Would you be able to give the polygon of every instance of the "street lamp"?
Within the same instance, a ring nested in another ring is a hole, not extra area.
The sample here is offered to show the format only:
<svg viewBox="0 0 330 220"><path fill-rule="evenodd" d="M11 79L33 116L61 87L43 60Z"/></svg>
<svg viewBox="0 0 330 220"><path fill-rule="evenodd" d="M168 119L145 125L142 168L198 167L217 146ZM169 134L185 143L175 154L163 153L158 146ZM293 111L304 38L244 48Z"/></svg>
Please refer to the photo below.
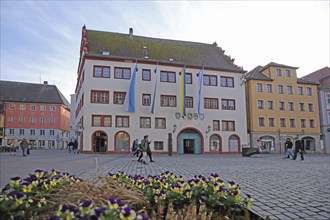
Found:
<svg viewBox="0 0 330 220"><path fill-rule="evenodd" d="M207 127L206 134L208 134L210 132L211 128L211 126L209 124Z"/></svg>
<svg viewBox="0 0 330 220"><path fill-rule="evenodd" d="M177 128L177 125L175 123L173 126L173 132L174 134Z"/></svg>

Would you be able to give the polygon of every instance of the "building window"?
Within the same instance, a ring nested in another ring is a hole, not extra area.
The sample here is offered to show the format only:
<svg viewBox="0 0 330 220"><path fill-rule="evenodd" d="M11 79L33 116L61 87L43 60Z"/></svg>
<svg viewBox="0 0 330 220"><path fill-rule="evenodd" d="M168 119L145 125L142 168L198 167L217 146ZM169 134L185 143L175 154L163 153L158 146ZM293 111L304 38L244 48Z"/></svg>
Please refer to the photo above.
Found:
<svg viewBox="0 0 330 220"><path fill-rule="evenodd" d="M309 119L310 124L310 128L315 128L315 122L312 118L310 121Z"/></svg>
<svg viewBox="0 0 330 220"><path fill-rule="evenodd" d="M284 93L283 90L283 85L278 85L278 92L279 94L283 94Z"/></svg>
<svg viewBox="0 0 330 220"><path fill-rule="evenodd" d="M40 124L45 124L45 118L40 118Z"/></svg>
<svg viewBox="0 0 330 220"><path fill-rule="evenodd" d="M274 106L273 101L268 101L267 104L269 110L273 110L274 108Z"/></svg>
<svg viewBox="0 0 330 220"><path fill-rule="evenodd" d="M259 117L258 122L259 120L259 127L264 127L265 125L264 117Z"/></svg>
<svg viewBox="0 0 330 220"><path fill-rule="evenodd" d="M285 110L284 103L285 102L280 101L279 104L279 110Z"/></svg>
<svg viewBox="0 0 330 220"><path fill-rule="evenodd" d="M267 84L266 91L267 89L267 93L272 93L273 92L272 89L272 85L271 84Z"/></svg>
<svg viewBox="0 0 330 220"><path fill-rule="evenodd" d="M116 116L116 127L129 127L129 116Z"/></svg>
<svg viewBox="0 0 330 220"><path fill-rule="evenodd" d="M15 134L14 129L9 129L9 133L10 135L14 135Z"/></svg>
<svg viewBox="0 0 330 220"><path fill-rule="evenodd" d="M19 118L19 122L22 123L25 121L25 118L21 116Z"/></svg>
<svg viewBox="0 0 330 220"><path fill-rule="evenodd" d="M142 80L145 81L151 81L151 73L150 69L143 69L142 72Z"/></svg>
<svg viewBox="0 0 330 220"><path fill-rule="evenodd" d="M288 102L288 110L290 111L294 111L294 103L292 102Z"/></svg>
<svg viewBox="0 0 330 220"><path fill-rule="evenodd" d="M36 111L36 106L35 105L31 105L30 107L30 111Z"/></svg>
<svg viewBox="0 0 330 220"><path fill-rule="evenodd" d="M19 106L19 110L25 110L26 106L25 104L20 104Z"/></svg>
<svg viewBox="0 0 330 220"><path fill-rule="evenodd" d="M229 99L222 99L221 102L223 111L224 110L235 110L236 106L235 105L235 100Z"/></svg>
<svg viewBox="0 0 330 220"><path fill-rule="evenodd" d="M299 110L301 111L305 111L304 104L305 103L299 103Z"/></svg>
<svg viewBox="0 0 330 220"><path fill-rule="evenodd" d="M282 127L286 127L286 122L285 118L280 118L280 126Z"/></svg>
<svg viewBox="0 0 330 220"><path fill-rule="evenodd" d="M192 73L186 73L185 76L185 83L188 84L192 84Z"/></svg>
<svg viewBox="0 0 330 220"><path fill-rule="evenodd" d="M15 105L14 104L10 104L9 107L10 110L15 110Z"/></svg>
<svg viewBox="0 0 330 220"><path fill-rule="evenodd" d="M329 109L330 109L330 93L327 93L326 96L326 108ZM330 120L329 121L330 123Z"/></svg>
<svg viewBox="0 0 330 220"><path fill-rule="evenodd" d="M289 70L285 70L285 72L287 77L291 77L291 71Z"/></svg>
<svg viewBox="0 0 330 220"><path fill-rule="evenodd" d="M221 87L234 87L234 78L232 77L227 77L221 76L220 80L221 82Z"/></svg>
<svg viewBox="0 0 330 220"><path fill-rule="evenodd" d="M298 87L298 92L297 90L298 95L303 95L303 88L302 87Z"/></svg>
<svg viewBox="0 0 330 220"><path fill-rule="evenodd" d="M91 103L96 103L109 104L109 91L99 91L91 90Z"/></svg>
<svg viewBox="0 0 330 220"><path fill-rule="evenodd" d="M306 128L306 120L305 119L301 119L301 128Z"/></svg>
<svg viewBox="0 0 330 220"><path fill-rule="evenodd" d="M175 83L176 81L176 77L175 72L173 72L161 71L160 76L160 81L163 82Z"/></svg>
<svg viewBox="0 0 330 220"><path fill-rule="evenodd" d="M295 119L290 119L290 127L292 128L296 127L295 124Z"/></svg>
<svg viewBox="0 0 330 220"><path fill-rule="evenodd" d="M164 149L163 145L164 145L163 141L154 141L154 149L157 150L163 150Z"/></svg>
<svg viewBox="0 0 330 220"><path fill-rule="evenodd" d="M34 136L35 134L35 129L31 129L30 131L30 135Z"/></svg>
<svg viewBox="0 0 330 220"><path fill-rule="evenodd" d="M210 86L217 86L217 76L209 75L203 75L203 85Z"/></svg>
<svg viewBox="0 0 330 220"><path fill-rule="evenodd" d="M293 94L292 86L287 86L287 93L289 94Z"/></svg>
<svg viewBox="0 0 330 220"><path fill-rule="evenodd" d="M8 122L14 122L14 116L9 116L8 118Z"/></svg>
<svg viewBox="0 0 330 220"><path fill-rule="evenodd" d="M55 124L55 118L51 118L49 119L50 123L51 124Z"/></svg>
<svg viewBox="0 0 330 220"><path fill-rule="evenodd" d="M263 102L263 100L258 100L257 105L258 105L258 109L264 109Z"/></svg>
<svg viewBox="0 0 330 220"><path fill-rule="evenodd" d="M193 108L193 97L187 96L186 99L186 108Z"/></svg>
<svg viewBox="0 0 330 220"><path fill-rule="evenodd" d="M309 103L308 104L308 110L309 112L313 112L314 111L313 108L313 104Z"/></svg>
<svg viewBox="0 0 330 220"><path fill-rule="evenodd" d="M40 107L40 111L46 111L46 106L44 105L40 105L39 109Z"/></svg>
<svg viewBox="0 0 330 220"><path fill-rule="evenodd" d="M164 107L175 107L176 105L176 96L173 96L161 95L161 106Z"/></svg>
<svg viewBox="0 0 330 220"><path fill-rule="evenodd" d="M151 118L149 117L140 117L140 128L151 128Z"/></svg>
<svg viewBox="0 0 330 220"><path fill-rule="evenodd" d="M40 130L40 136L44 136L45 134L45 130Z"/></svg>
<svg viewBox="0 0 330 220"><path fill-rule="evenodd" d="M257 83L256 87L257 85L257 92L263 92L263 88L261 83Z"/></svg>
<svg viewBox="0 0 330 220"><path fill-rule="evenodd" d="M51 136L55 136L55 130L49 130L49 135Z"/></svg>
<svg viewBox="0 0 330 220"><path fill-rule="evenodd" d="M151 95L149 94L142 94L142 105L145 106L150 106L151 102Z"/></svg>
<svg viewBox="0 0 330 220"><path fill-rule="evenodd" d="M131 75L131 70L130 68L126 68L116 67L115 70L115 77L113 78L120 79L130 79Z"/></svg>
<svg viewBox="0 0 330 220"><path fill-rule="evenodd" d="M92 115L92 126L101 127L111 127L112 122L111 120L111 116L107 115L109 116L99 115Z"/></svg>
<svg viewBox="0 0 330 220"><path fill-rule="evenodd" d="M30 123L36 123L36 118L34 117L30 117Z"/></svg>
<svg viewBox="0 0 330 220"><path fill-rule="evenodd" d="M222 121L222 131L235 131L235 122L233 121Z"/></svg>
<svg viewBox="0 0 330 220"><path fill-rule="evenodd" d="M50 110L51 112L55 112L56 110L56 106L50 106Z"/></svg>
<svg viewBox="0 0 330 220"><path fill-rule="evenodd" d="M307 96L312 96L312 88L308 87L307 86L306 91Z"/></svg>
<svg viewBox="0 0 330 220"><path fill-rule="evenodd" d="M282 76L282 72L281 69L276 69L276 75L278 76Z"/></svg>
<svg viewBox="0 0 330 220"><path fill-rule="evenodd" d="M158 129L166 129L166 118L155 118L155 128Z"/></svg>
<svg viewBox="0 0 330 220"><path fill-rule="evenodd" d="M95 77L104 78L110 78L110 67L108 66L94 66L94 72L93 76Z"/></svg>
<svg viewBox="0 0 330 220"><path fill-rule="evenodd" d="M218 99L216 98L204 98L204 108L207 109L218 109Z"/></svg>
<svg viewBox="0 0 330 220"><path fill-rule="evenodd" d="M220 121L218 120L213 120L213 131L220 131Z"/></svg>
<svg viewBox="0 0 330 220"><path fill-rule="evenodd" d="M269 124L268 122L270 128L271 127L275 127L275 125L274 121L275 123L274 118L269 118Z"/></svg>
<svg viewBox="0 0 330 220"><path fill-rule="evenodd" d="M114 92L113 95L114 96L113 100L114 104L124 104L126 93L127 92Z"/></svg>
<svg viewBox="0 0 330 220"><path fill-rule="evenodd" d="M24 135L24 129L19 129L19 133L20 135Z"/></svg>

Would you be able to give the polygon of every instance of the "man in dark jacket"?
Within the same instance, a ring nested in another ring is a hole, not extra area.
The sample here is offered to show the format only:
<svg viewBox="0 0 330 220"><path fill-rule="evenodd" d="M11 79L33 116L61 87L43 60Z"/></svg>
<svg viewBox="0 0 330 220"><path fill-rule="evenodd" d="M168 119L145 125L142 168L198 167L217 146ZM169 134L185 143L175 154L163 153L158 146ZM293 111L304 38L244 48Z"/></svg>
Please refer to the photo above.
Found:
<svg viewBox="0 0 330 220"><path fill-rule="evenodd" d="M293 144L290 139L291 138L287 138L287 139L284 145L285 147L286 153L285 151L285 156L282 158L285 159L290 158L290 155L293 159L294 158L294 154L292 150Z"/></svg>
<svg viewBox="0 0 330 220"><path fill-rule="evenodd" d="M301 159L299 160L304 160L302 149L302 145L301 141L297 136L295 143L295 148L293 160L296 160L298 152L300 153Z"/></svg>

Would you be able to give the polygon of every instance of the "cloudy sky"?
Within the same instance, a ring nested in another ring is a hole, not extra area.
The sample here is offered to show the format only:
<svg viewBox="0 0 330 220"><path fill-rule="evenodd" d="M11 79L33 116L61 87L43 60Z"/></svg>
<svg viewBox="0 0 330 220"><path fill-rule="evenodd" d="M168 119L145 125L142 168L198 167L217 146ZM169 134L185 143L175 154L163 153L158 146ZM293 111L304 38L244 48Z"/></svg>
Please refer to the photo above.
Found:
<svg viewBox="0 0 330 220"><path fill-rule="evenodd" d="M265 65L272 62L298 67L298 78L329 65L329 12L330 4L328 0L321 1L185 1L17 1L1 0L1 71L0 79L5 80L38 83L45 81L56 85L70 102L70 94L74 93L77 75L77 69L81 36L81 28L85 24L88 29L124 33L128 33L130 26L135 30L133 35L207 43L211 44L216 41L220 47L226 51L225 53L235 59L235 63L248 71L259 65Z"/></svg>

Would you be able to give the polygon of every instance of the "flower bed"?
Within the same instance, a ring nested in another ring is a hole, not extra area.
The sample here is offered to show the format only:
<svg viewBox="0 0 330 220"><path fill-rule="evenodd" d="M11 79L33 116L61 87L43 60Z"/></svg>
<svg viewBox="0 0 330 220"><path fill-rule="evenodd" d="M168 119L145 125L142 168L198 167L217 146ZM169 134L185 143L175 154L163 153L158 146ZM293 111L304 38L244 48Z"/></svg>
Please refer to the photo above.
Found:
<svg viewBox="0 0 330 220"><path fill-rule="evenodd" d="M252 200L251 196L247 195L242 198L240 186L233 182L226 183L216 174L211 174L209 178L200 175L186 181L181 176L177 177L174 173L167 172L154 176L145 177L138 175L130 176L120 172L116 174L110 174L106 177L101 177L94 182L84 181L66 173L60 173L54 170L50 172L37 170L26 178L15 177L11 179L11 183L4 188L0 196L0 215L5 219L121 219L129 220L140 219L155 219L159 220L184 219L263 219L249 211Z"/></svg>

